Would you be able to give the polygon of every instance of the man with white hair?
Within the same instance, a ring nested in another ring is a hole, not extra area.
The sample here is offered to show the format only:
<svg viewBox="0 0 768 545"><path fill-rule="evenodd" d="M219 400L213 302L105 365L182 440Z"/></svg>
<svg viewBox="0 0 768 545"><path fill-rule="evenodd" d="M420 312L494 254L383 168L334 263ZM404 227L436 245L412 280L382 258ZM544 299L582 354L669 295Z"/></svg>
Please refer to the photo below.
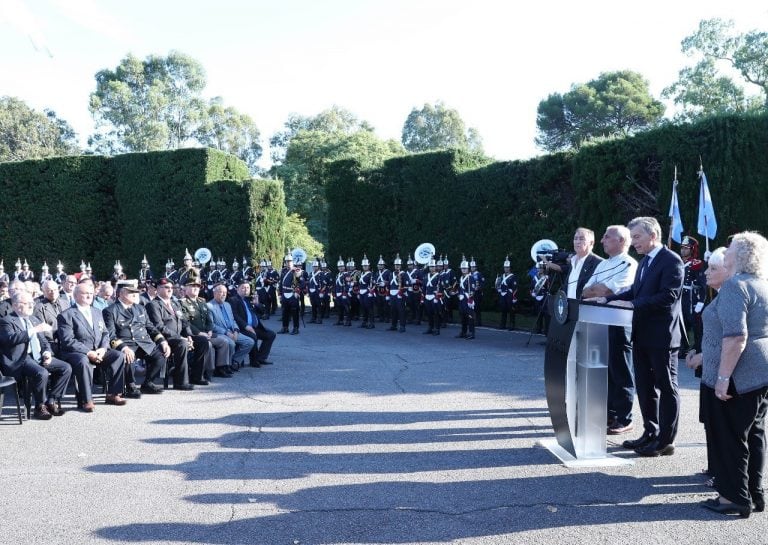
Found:
<svg viewBox="0 0 768 545"><path fill-rule="evenodd" d="M608 369L608 434L615 435L626 433L635 428L632 422L632 409L635 392L632 362L631 328L616 326L609 326L608 331L609 350ZM630 230L622 225L612 225L607 227L601 241L604 251L609 258L598 263L592 276L587 282L582 292L582 297L589 298L619 294L631 289L637 266L636 261L627 254L630 243Z"/></svg>

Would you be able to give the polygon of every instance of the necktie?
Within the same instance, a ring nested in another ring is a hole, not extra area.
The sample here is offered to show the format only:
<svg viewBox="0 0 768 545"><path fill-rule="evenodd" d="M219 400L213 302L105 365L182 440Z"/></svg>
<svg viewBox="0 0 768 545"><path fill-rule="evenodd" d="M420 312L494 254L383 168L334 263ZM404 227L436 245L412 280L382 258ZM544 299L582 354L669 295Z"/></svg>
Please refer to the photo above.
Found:
<svg viewBox="0 0 768 545"><path fill-rule="evenodd" d="M647 255L643 260L640 270L640 280L642 280L644 276L647 271L650 261L650 259Z"/></svg>
<svg viewBox="0 0 768 545"><path fill-rule="evenodd" d="M40 361L41 355L41 347L40 342L37 336L36 332L33 331L33 327L31 322L28 318L24 318L25 326L30 339L28 352L32 354L34 361Z"/></svg>

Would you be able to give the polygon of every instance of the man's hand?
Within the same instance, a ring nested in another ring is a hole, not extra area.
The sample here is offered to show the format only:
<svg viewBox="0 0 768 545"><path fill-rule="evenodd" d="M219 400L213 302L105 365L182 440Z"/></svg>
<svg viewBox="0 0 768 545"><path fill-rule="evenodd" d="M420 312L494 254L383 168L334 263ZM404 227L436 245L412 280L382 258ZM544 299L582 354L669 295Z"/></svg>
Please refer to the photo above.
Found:
<svg viewBox="0 0 768 545"><path fill-rule="evenodd" d="M614 293L603 284L597 283L591 286L584 288L582 292L582 298L586 299L587 298L606 297Z"/></svg>
<svg viewBox="0 0 768 545"><path fill-rule="evenodd" d="M52 356L50 351L46 351L42 353L41 358L41 362L43 366L47 365L51 362Z"/></svg>
<svg viewBox="0 0 768 545"><path fill-rule="evenodd" d="M245 327L246 332L247 331L255 334L255 329L251 326L249 325Z"/></svg>
<svg viewBox="0 0 768 545"><path fill-rule="evenodd" d="M86 355L91 363L100 363L101 359L99 358L98 354L95 350L91 350L86 353Z"/></svg>
<svg viewBox="0 0 768 545"><path fill-rule="evenodd" d="M689 369L695 369L701 366L702 364L703 357L701 353L696 354L695 350L692 350L687 353L685 361L686 365Z"/></svg>
<svg viewBox="0 0 768 545"><path fill-rule="evenodd" d="M162 349L164 357L168 358L171 354L171 350L169 344L166 340L163 340L160 344L160 348Z"/></svg>
<svg viewBox="0 0 768 545"><path fill-rule="evenodd" d="M44 322L40 322L42 323L36 325L31 329L36 333L48 333L52 331L53 330L52 326Z"/></svg>
<svg viewBox="0 0 768 545"><path fill-rule="evenodd" d="M615 300L617 301L612 301L608 303L611 306L621 307L624 308L633 309L634 307L633 303L631 301L627 301Z"/></svg>
<svg viewBox="0 0 768 545"><path fill-rule="evenodd" d="M130 348L126 346L121 349L121 350L125 357L125 363L130 364L132 364L136 359L135 352Z"/></svg>
<svg viewBox="0 0 768 545"><path fill-rule="evenodd" d="M192 337L190 336L186 338L188 347L188 349L193 350L194 348L194 342Z"/></svg>

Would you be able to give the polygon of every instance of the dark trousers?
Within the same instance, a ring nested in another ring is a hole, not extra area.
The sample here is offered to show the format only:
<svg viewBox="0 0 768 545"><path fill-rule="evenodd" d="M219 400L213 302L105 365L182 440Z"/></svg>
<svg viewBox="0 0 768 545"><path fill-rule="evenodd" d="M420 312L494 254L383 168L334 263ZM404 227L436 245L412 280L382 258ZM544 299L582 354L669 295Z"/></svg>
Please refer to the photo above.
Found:
<svg viewBox="0 0 768 545"><path fill-rule="evenodd" d="M609 326L608 331L609 358L608 369L608 419L614 419L621 424L628 425L632 420L632 410L635 393L635 385L633 373L632 354L632 347L629 328L616 326Z"/></svg>
<svg viewBox="0 0 768 545"><path fill-rule="evenodd" d="M199 335L193 335L193 348L192 352L188 354L189 358L189 377L191 381L198 382L202 380L204 373L210 364L209 352L211 351L211 346L207 337Z"/></svg>
<svg viewBox="0 0 768 545"><path fill-rule="evenodd" d="M335 295L335 308L338 314L337 325L344 323L350 323L351 319L350 310L350 301L347 295Z"/></svg>
<svg viewBox="0 0 768 545"><path fill-rule="evenodd" d="M146 370L144 382L146 384L155 381L160 375L165 376L166 359L162 351L159 346L155 345L151 353L147 353L140 347L124 343L120 346L127 346L135 351L136 358L144 361ZM126 377L127 384L135 384L135 380L132 365L125 365Z"/></svg>
<svg viewBox="0 0 768 545"><path fill-rule="evenodd" d="M254 329L255 333L244 329L239 332L249 337L254 340L254 345L249 354L249 360L251 364L256 364L260 362L268 360L272 345L276 337L276 333L266 328L260 323Z"/></svg>
<svg viewBox="0 0 768 545"><path fill-rule="evenodd" d="M702 385L702 393L705 397L706 403L705 417L707 429L711 437L710 468L715 479L715 488L725 498L739 505L750 505L753 500L765 498L762 484L766 455L765 421L768 410L768 386L751 392L739 395L732 386L728 389L732 399L722 401L716 398L714 389Z"/></svg>
<svg viewBox="0 0 768 545"><path fill-rule="evenodd" d="M92 365L86 354L80 353L62 353L61 358L71 366L78 390L78 402L85 403L92 401L92 394L93 372ZM125 371L124 354L118 350L108 349L99 365L105 372L104 377L108 381L106 390L109 395L123 394Z"/></svg>
<svg viewBox="0 0 768 545"><path fill-rule="evenodd" d="M471 308L468 303L466 298L459 301L459 310L461 317L461 334L464 335L475 336L475 311L473 307Z"/></svg>
<svg viewBox="0 0 768 545"><path fill-rule="evenodd" d="M53 357L45 367L35 361L31 356L27 356L20 366L12 373L7 369L3 369L3 374L14 377L18 382L23 377L27 378L29 386L32 390L36 405L40 405L46 401L51 402L59 401L64 395L72 373L72 367L63 361ZM51 383L46 397L46 391L50 377Z"/></svg>
<svg viewBox="0 0 768 545"><path fill-rule="evenodd" d="M367 293L360 295L361 306L361 310L363 321L364 326L368 325L373 326L374 324L374 319L373 315L374 307L374 298Z"/></svg>
<svg viewBox="0 0 768 545"><path fill-rule="evenodd" d="M282 323L283 329L287 329L290 321L292 321L294 330L298 331L299 327L299 301L294 293L294 297L287 298L283 297L281 301L282 309Z"/></svg>
<svg viewBox="0 0 768 545"><path fill-rule="evenodd" d="M189 350L186 338L172 338L167 340L170 346L173 359L174 366L172 370L174 387L189 384L189 372L187 358Z"/></svg>
<svg viewBox="0 0 768 545"><path fill-rule="evenodd" d="M633 351L633 358L637 396L644 422L644 427L646 432L657 437L660 444L665 445L672 443L676 436L678 424L680 404L677 376L678 350L674 349L640 347L634 346Z"/></svg>
<svg viewBox="0 0 768 545"><path fill-rule="evenodd" d="M311 319L313 323L315 322L322 323L322 313L320 293L317 289L315 292L310 292L309 296L311 305Z"/></svg>
<svg viewBox="0 0 768 545"><path fill-rule="evenodd" d="M404 297L398 296L390 296L390 305L391 327L395 329L398 325L398 321L401 329L405 329L406 307L406 301Z"/></svg>
<svg viewBox="0 0 768 545"><path fill-rule="evenodd" d="M435 331L439 332L441 325L441 317L442 305L436 298L431 300L425 300L425 306L428 319L429 327L428 331Z"/></svg>

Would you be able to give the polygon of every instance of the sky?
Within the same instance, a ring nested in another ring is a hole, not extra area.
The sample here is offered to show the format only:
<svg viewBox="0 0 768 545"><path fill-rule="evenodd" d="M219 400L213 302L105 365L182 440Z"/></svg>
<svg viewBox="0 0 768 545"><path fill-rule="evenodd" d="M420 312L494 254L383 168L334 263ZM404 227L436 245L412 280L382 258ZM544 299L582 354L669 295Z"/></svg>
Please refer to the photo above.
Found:
<svg viewBox="0 0 768 545"><path fill-rule="evenodd" d="M585 83L603 72L627 69L642 73L656 98L692 60L680 53L680 40L695 31L701 19L716 17L735 20L737 30L768 29L768 6L754 0L651 0L632 2L593 0L572 1L440 0L221 0L214 2L164 0L0 0L0 95L16 96L36 110L51 109L75 128L82 146L95 128L87 107L98 70L115 68L128 53L143 58L178 50L200 61L207 73L206 97L221 96L225 104L250 115L260 129L267 159L269 137L283 126L290 113L311 116L338 104L374 126L379 138L400 140L403 124L412 109L439 101L458 111L467 126L479 130L486 153L499 160L526 159L543 153L535 145L537 104L553 92L566 93L574 83Z"/></svg>

